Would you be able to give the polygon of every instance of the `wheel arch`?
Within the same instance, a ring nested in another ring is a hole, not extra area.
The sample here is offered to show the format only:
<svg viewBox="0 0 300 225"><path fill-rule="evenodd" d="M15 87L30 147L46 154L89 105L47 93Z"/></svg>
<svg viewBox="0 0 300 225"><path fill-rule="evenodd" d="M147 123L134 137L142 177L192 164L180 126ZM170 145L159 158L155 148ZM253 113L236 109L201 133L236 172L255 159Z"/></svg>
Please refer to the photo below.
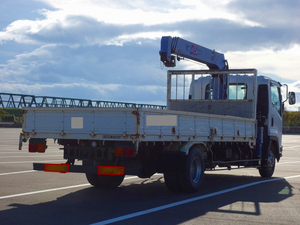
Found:
<svg viewBox="0 0 300 225"><path fill-rule="evenodd" d="M207 148L206 143L202 142L186 142L186 143L182 145L182 147L178 150L182 152L183 152L187 155L188 155L190 150L194 147L198 147L199 149L202 153L207 151L208 150L208 146Z"/></svg>
<svg viewBox="0 0 300 225"><path fill-rule="evenodd" d="M190 150L196 147L201 151L202 157L205 160L208 156L204 154L209 150L204 142L189 142L181 143L181 145L178 141L178 143L170 145L167 147L162 156L159 168L159 172L163 173L168 172L180 172L184 165L184 161L186 157L188 157Z"/></svg>
<svg viewBox="0 0 300 225"><path fill-rule="evenodd" d="M277 160L278 162L281 156L280 153L280 148L278 138L275 136L271 136L270 139L270 148L272 145L274 152L273 152L275 156L275 157Z"/></svg>

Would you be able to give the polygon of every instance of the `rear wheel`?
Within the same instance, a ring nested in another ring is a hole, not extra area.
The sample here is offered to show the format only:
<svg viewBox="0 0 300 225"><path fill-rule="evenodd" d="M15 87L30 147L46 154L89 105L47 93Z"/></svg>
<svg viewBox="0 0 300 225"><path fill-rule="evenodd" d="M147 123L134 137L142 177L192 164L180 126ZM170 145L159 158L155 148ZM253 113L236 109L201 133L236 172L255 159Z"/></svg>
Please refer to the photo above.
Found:
<svg viewBox="0 0 300 225"><path fill-rule="evenodd" d="M164 178L166 186L168 189L169 190L173 192L178 192L182 191L182 190L180 186L179 178L179 174L174 172L168 172L164 173Z"/></svg>
<svg viewBox="0 0 300 225"><path fill-rule="evenodd" d="M124 175L120 176L114 175L101 175L89 173L86 173L86 177L89 183L94 186L97 187L106 187L115 188L117 187L122 183L124 179Z"/></svg>
<svg viewBox="0 0 300 225"><path fill-rule="evenodd" d="M204 173L205 168L204 167L204 163L203 158L201 152L198 147L195 147L191 148L187 157L186 156L185 164L183 170L179 175L179 181L181 189L185 192L192 193L190 192L195 192L199 190L202 184Z"/></svg>
<svg viewBox="0 0 300 225"><path fill-rule="evenodd" d="M89 183L94 186L97 187L104 187L115 188L117 187L123 182L125 175L120 175L122 176L116 175L100 175L93 173L86 173L86 177ZM83 165L86 166L88 166L93 165L93 161L83 161Z"/></svg>

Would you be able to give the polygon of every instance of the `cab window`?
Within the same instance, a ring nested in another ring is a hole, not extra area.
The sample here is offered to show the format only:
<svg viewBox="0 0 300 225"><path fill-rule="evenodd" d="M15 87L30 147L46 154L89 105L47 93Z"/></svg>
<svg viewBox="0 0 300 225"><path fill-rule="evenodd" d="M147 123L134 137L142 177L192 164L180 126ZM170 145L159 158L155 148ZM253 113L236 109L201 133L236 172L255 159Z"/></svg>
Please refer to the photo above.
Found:
<svg viewBox="0 0 300 225"><path fill-rule="evenodd" d="M271 84L271 101L272 105L281 116L282 111L281 102L281 94L280 87L276 86L278 85Z"/></svg>
<svg viewBox="0 0 300 225"><path fill-rule="evenodd" d="M243 100L247 99L247 88L246 84L229 84L229 99L232 100Z"/></svg>

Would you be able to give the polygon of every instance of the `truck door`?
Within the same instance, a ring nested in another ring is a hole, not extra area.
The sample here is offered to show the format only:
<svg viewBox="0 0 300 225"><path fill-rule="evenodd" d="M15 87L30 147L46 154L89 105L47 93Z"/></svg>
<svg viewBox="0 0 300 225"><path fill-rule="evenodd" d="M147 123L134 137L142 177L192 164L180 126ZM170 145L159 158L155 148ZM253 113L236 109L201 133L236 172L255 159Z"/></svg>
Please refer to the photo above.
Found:
<svg viewBox="0 0 300 225"><path fill-rule="evenodd" d="M276 155L277 158L281 155L282 145L281 146L282 140L282 118L283 110L282 105L281 86L279 83L271 81L270 86L270 103L271 103L269 107L270 111L270 124L269 135L271 140L273 141L277 141L278 145L279 155Z"/></svg>

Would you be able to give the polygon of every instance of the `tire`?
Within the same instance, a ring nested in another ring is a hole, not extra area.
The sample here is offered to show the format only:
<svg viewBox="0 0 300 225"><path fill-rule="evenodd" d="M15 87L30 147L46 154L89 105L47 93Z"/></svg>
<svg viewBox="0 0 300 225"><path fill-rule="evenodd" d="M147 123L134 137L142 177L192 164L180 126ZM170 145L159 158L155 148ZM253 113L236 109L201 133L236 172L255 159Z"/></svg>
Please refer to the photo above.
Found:
<svg viewBox="0 0 300 225"><path fill-rule="evenodd" d="M98 175L97 174L87 173L86 172L86 177L89 183L94 186L98 186L100 182L98 178Z"/></svg>
<svg viewBox="0 0 300 225"><path fill-rule="evenodd" d="M93 173L86 173L86 177L89 183L94 186L96 187L109 188L115 188L117 187L123 182L125 175L120 176L116 175L100 175ZM88 166L93 165L93 162L91 161L83 161L83 165Z"/></svg>
<svg viewBox="0 0 300 225"><path fill-rule="evenodd" d="M177 173L171 172L167 172L165 173L164 174L164 178L166 186L167 187L169 191L176 192L180 192L182 191L179 180L179 174Z"/></svg>
<svg viewBox="0 0 300 225"><path fill-rule="evenodd" d="M259 172L262 178L263 177L267 177L265 178L272 177L273 174L275 169L275 161L274 148L272 144L270 151L269 149L268 156L266 162L267 163L262 164L261 168L259 168Z"/></svg>
<svg viewBox="0 0 300 225"><path fill-rule="evenodd" d="M86 173L86 177L89 183L94 186L96 187L111 188L115 188L117 187L123 182L125 175L120 176L110 175L101 175L89 173Z"/></svg>
<svg viewBox="0 0 300 225"><path fill-rule="evenodd" d="M185 160L185 164L183 170L179 175L179 181L182 191L189 193L191 193L195 192L199 190L202 184L204 175L204 170L205 170L203 158L201 152L198 147L195 147L191 148L188 155Z"/></svg>

